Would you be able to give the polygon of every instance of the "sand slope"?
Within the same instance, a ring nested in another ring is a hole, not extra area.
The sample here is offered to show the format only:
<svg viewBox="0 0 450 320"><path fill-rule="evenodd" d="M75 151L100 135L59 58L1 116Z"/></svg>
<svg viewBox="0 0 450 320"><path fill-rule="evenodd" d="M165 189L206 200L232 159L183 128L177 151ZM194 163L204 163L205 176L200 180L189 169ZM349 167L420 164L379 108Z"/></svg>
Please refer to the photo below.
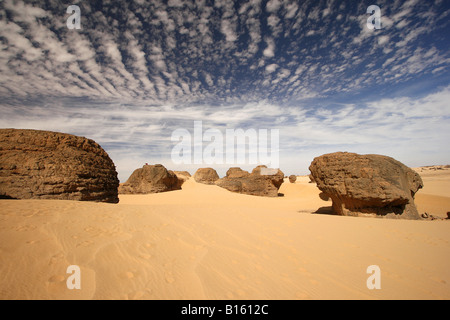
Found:
<svg viewBox="0 0 450 320"><path fill-rule="evenodd" d="M280 191L286 196L277 198L265 198L231 193L218 187L199 184L190 178L183 186L183 190L149 195L122 195L118 205L86 202L37 200L0 200L0 299L450 299L450 221L414 221L345 217L310 213L331 203L320 200L315 185L308 183L307 177L300 177L295 184L284 183ZM450 210L450 198L445 193L433 194L436 177L431 177L431 183L417 194L417 204L421 213L425 210L437 210L441 216ZM369 265L378 265L381 269L381 290L369 290L365 284L369 275L365 272ZM69 290L66 286L68 265L78 265L81 269L81 290Z"/></svg>

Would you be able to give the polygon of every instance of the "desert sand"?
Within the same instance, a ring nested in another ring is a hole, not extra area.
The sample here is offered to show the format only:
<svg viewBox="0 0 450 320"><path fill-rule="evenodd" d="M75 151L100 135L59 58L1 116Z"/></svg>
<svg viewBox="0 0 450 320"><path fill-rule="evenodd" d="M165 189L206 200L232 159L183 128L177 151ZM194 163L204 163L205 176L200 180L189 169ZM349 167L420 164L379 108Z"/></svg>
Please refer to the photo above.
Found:
<svg viewBox="0 0 450 320"><path fill-rule="evenodd" d="M418 221L338 216L313 212L332 203L320 200L318 188L301 175L293 185L286 179L280 190L284 197L268 198L233 193L214 185L198 184L191 178L177 191L144 195L120 195L120 204L113 204L59 200L0 200L0 299L450 299L450 220ZM443 218L450 209L450 169L435 170L418 168L426 186L416 194L416 204L419 210ZM69 290L66 285L68 265L78 265L81 270L81 289ZM368 290L366 283L369 276L366 271L369 265L379 265L381 272L381 289Z"/></svg>

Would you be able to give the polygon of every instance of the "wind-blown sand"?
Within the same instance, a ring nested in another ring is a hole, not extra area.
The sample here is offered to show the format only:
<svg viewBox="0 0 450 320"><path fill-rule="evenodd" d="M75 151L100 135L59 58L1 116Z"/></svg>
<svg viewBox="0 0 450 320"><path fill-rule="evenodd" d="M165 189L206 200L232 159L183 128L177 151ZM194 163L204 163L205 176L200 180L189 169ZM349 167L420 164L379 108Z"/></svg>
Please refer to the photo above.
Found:
<svg viewBox="0 0 450 320"><path fill-rule="evenodd" d="M318 208L332 205L318 198L319 190L305 177L300 177L294 185L286 179L280 190L284 197L268 198L236 194L215 186L198 184L191 178L183 186L183 190L149 195L121 195L119 204L50 200L0 200L0 299L450 299L450 221L416 221L336 216L325 214L313 214ZM450 169L433 172L420 172L426 187L415 195L419 213L427 212L444 218L450 209ZM68 265L78 265L81 269L81 290L69 290L66 285ZM381 290L368 290L366 268L377 264L381 270Z"/></svg>

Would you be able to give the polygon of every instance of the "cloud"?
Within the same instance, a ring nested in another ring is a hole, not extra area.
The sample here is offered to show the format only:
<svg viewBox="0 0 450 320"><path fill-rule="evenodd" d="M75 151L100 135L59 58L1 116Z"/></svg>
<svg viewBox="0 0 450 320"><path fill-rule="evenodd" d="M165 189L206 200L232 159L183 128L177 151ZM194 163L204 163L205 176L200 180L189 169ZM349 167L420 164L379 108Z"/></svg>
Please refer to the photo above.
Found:
<svg viewBox="0 0 450 320"><path fill-rule="evenodd" d="M278 0L269 0L266 5L266 11L272 13L278 11L282 3Z"/></svg>
<svg viewBox="0 0 450 320"><path fill-rule="evenodd" d="M267 65L265 69L268 73L271 73L275 71L279 66L276 64L269 64L271 65Z"/></svg>
<svg viewBox="0 0 450 320"><path fill-rule="evenodd" d="M38 48L35 47L29 39L23 36L23 30L16 24L12 22L6 24L4 21L0 21L0 32L1 36L7 39L9 47L9 53L17 55L18 54L23 54L23 56L26 60L31 62L42 58L42 51Z"/></svg>
<svg viewBox="0 0 450 320"><path fill-rule="evenodd" d="M275 42L273 38L267 37L265 40L267 47L264 49L263 54L266 57L270 58L275 56Z"/></svg>
<svg viewBox="0 0 450 320"><path fill-rule="evenodd" d="M226 41L231 42L233 42L237 40L237 36L235 30L235 26L234 26L232 21L228 20L222 20L221 25L221 30L224 35L225 35Z"/></svg>
<svg viewBox="0 0 450 320"><path fill-rule="evenodd" d="M371 145L378 150L396 151L384 145L403 146L415 132L420 132L421 146L436 144L440 148L442 140L430 128L448 135L445 99L448 93L448 68L450 61L448 46L443 35L449 26L449 11L443 2L397 1L379 0L382 11L382 30L369 30L366 25L368 15L364 3L331 1L249 0L244 2L222 1L104 1L100 11L96 2L79 2L82 15L82 30L67 30L65 5L54 0L41 3L6 0L0 4L0 108L2 112L1 127L30 127L68 132L91 137L106 145L117 156L124 150L143 160L152 150L164 155L168 154L167 137L173 128L190 126L194 120L203 120L207 126L222 128L227 126L264 128L279 127L284 138L285 149L316 152L351 146L364 151Z"/></svg>

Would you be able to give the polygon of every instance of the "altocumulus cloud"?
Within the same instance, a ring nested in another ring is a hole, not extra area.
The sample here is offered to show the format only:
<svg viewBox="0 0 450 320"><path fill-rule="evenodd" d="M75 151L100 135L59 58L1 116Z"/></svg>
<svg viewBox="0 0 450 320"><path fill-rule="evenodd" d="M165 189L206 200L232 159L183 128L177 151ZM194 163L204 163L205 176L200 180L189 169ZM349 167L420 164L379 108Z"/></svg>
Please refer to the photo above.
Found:
<svg viewBox="0 0 450 320"><path fill-rule="evenodd" d="M449 49L448 35L450 8L448 1L376 1L382 13L382 29L372 31L366 27L368 1L307 1L271 0L227 1L73 1L69 4L58 1L21 1L5 0L0 3L0 127L31 128L60 131L86 136L96 140L108 151L117 165L121 181L144 162L160 162L171 168L171 133L178 128L192 129L194 120L201 120L206 128L280 129L280 165L286 172L305 173L312 158L326 152L343 151L388 154L410 165L447 163L450 155L447 146L450 133L447 125L450 116ZM78 5L81 10L81 29L69 30L66 25L68 5Z"/></svg>

